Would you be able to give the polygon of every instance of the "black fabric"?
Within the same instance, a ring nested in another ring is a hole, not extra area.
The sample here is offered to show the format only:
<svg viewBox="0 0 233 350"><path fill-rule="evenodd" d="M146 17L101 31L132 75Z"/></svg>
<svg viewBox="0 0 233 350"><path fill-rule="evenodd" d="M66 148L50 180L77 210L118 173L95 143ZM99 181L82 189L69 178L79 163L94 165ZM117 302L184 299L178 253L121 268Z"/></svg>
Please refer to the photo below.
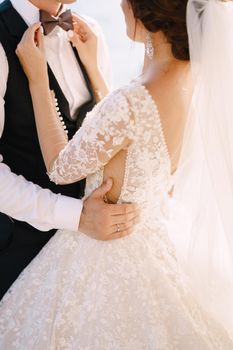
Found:
<svg viewBox="0 0 233 350"><path fill-rule="evenodd" d="M3 155L4 163L8 165L14 173L24 176L27 180L35 183L54 192L77 198L82 198L84 191L85 181L63 186L58 186L51 182L48 178L40 149L36 128L31 98L28 86L28 82L15 53L16 48L23 34L28 27L21 17L12 6L9 0L5 0L0 6L0 41L5 51L8 60L9 68L9 73L5 98L5 122L4 131L0 143L0 154ZM45 233L32 228L29 224L19 222L1 214L0 221L0 289L5 284L4 279L6 279L6 285L10 285L16 276L43 246L54 233L55 230ZM89 79L76 51L74 51L83 73L88 88L92 98L77 111L75 121L70 116L69 104L60 87L50 67L48 67L50 87L54 91L58 101L59 107L68 130L68 135L71 139L76 131L81 125L85 117L86 113L92 109L95 103L94 96ZM30 246L21 254L18 250L18 246L22 247L24 238L27 237L29 232L34 232ZM2 272L2 266L4 270L9 271L3 277ZM36 235L44 237L36 240ZM20 233L22 236L22 243L20 240ZM17 240L13 237L17 235ZM5 251L9 251L7 255Z"/></svg>
<svg viewBox="0 0 233 350"><path fill-rule="evenodd" d="M9 239L8 245L0 252L0 300L21 272L31 261L39 252L41 249L48 241L53 235L54 231L46 232L39 232L35 229L31 227L26 228L19 222L15 221L15 222L11 224L11 233Z"/></svg>

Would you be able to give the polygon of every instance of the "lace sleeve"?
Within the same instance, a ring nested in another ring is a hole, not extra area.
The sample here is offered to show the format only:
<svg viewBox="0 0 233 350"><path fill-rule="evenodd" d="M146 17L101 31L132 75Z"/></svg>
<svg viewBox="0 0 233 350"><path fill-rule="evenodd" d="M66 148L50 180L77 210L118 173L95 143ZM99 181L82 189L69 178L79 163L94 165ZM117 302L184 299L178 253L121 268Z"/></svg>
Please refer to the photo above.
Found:
<svg viewBox="0 0 233 350"><path fill-rule="evenodd" d="M78 181L95 172L102 167L123 148L130 144L134 137L134 130L135 122L126 96L119 90L108 96L95 107L87 116L82 126L72 139L60 153L58 157L53 164L49 176L52 181L58 184L66 184Z"/></svg>

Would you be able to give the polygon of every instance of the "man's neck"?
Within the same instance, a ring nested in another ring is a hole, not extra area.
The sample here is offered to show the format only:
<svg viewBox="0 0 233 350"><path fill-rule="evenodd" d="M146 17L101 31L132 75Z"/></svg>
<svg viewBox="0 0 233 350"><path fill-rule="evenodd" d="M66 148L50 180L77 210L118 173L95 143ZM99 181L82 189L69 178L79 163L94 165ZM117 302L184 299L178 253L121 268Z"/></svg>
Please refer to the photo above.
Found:
<svg viewBox="0 0 233 350"><path fill-rule="evenodd" d="M29 0L31 3L40 9L45 11L49 13L54 16L56 16L58 14L61 7L61 4L56 0L51 1L43 0Z"/></svg>

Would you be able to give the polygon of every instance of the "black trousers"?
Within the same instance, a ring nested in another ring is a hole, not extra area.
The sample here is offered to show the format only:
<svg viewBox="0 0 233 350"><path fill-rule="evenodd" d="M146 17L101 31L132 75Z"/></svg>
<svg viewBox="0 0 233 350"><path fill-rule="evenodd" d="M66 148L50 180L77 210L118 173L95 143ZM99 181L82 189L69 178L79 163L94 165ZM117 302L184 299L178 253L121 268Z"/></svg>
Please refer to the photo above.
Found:
<svg viewBox="0 0 233 350"><path fill-rule="evenodd" d="M0 213L0 300L22 271L39 252L54 234L55 230L47 232L42 232L25 223L13 220L5 215Z"/></svg>

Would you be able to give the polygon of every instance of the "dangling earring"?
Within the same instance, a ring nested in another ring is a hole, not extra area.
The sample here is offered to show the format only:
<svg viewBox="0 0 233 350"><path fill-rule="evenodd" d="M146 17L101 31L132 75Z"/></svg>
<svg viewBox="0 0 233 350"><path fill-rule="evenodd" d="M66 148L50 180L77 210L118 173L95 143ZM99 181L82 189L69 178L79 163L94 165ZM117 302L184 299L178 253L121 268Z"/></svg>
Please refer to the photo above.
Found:
<svg viewBox="0 0 233 350"><path fill-rule="evenodd" d="M147 57L151 60L153 59L154 53L154 48L152 40L152 36L151 32L147 31L146 34L145 50Z"/></svg>

